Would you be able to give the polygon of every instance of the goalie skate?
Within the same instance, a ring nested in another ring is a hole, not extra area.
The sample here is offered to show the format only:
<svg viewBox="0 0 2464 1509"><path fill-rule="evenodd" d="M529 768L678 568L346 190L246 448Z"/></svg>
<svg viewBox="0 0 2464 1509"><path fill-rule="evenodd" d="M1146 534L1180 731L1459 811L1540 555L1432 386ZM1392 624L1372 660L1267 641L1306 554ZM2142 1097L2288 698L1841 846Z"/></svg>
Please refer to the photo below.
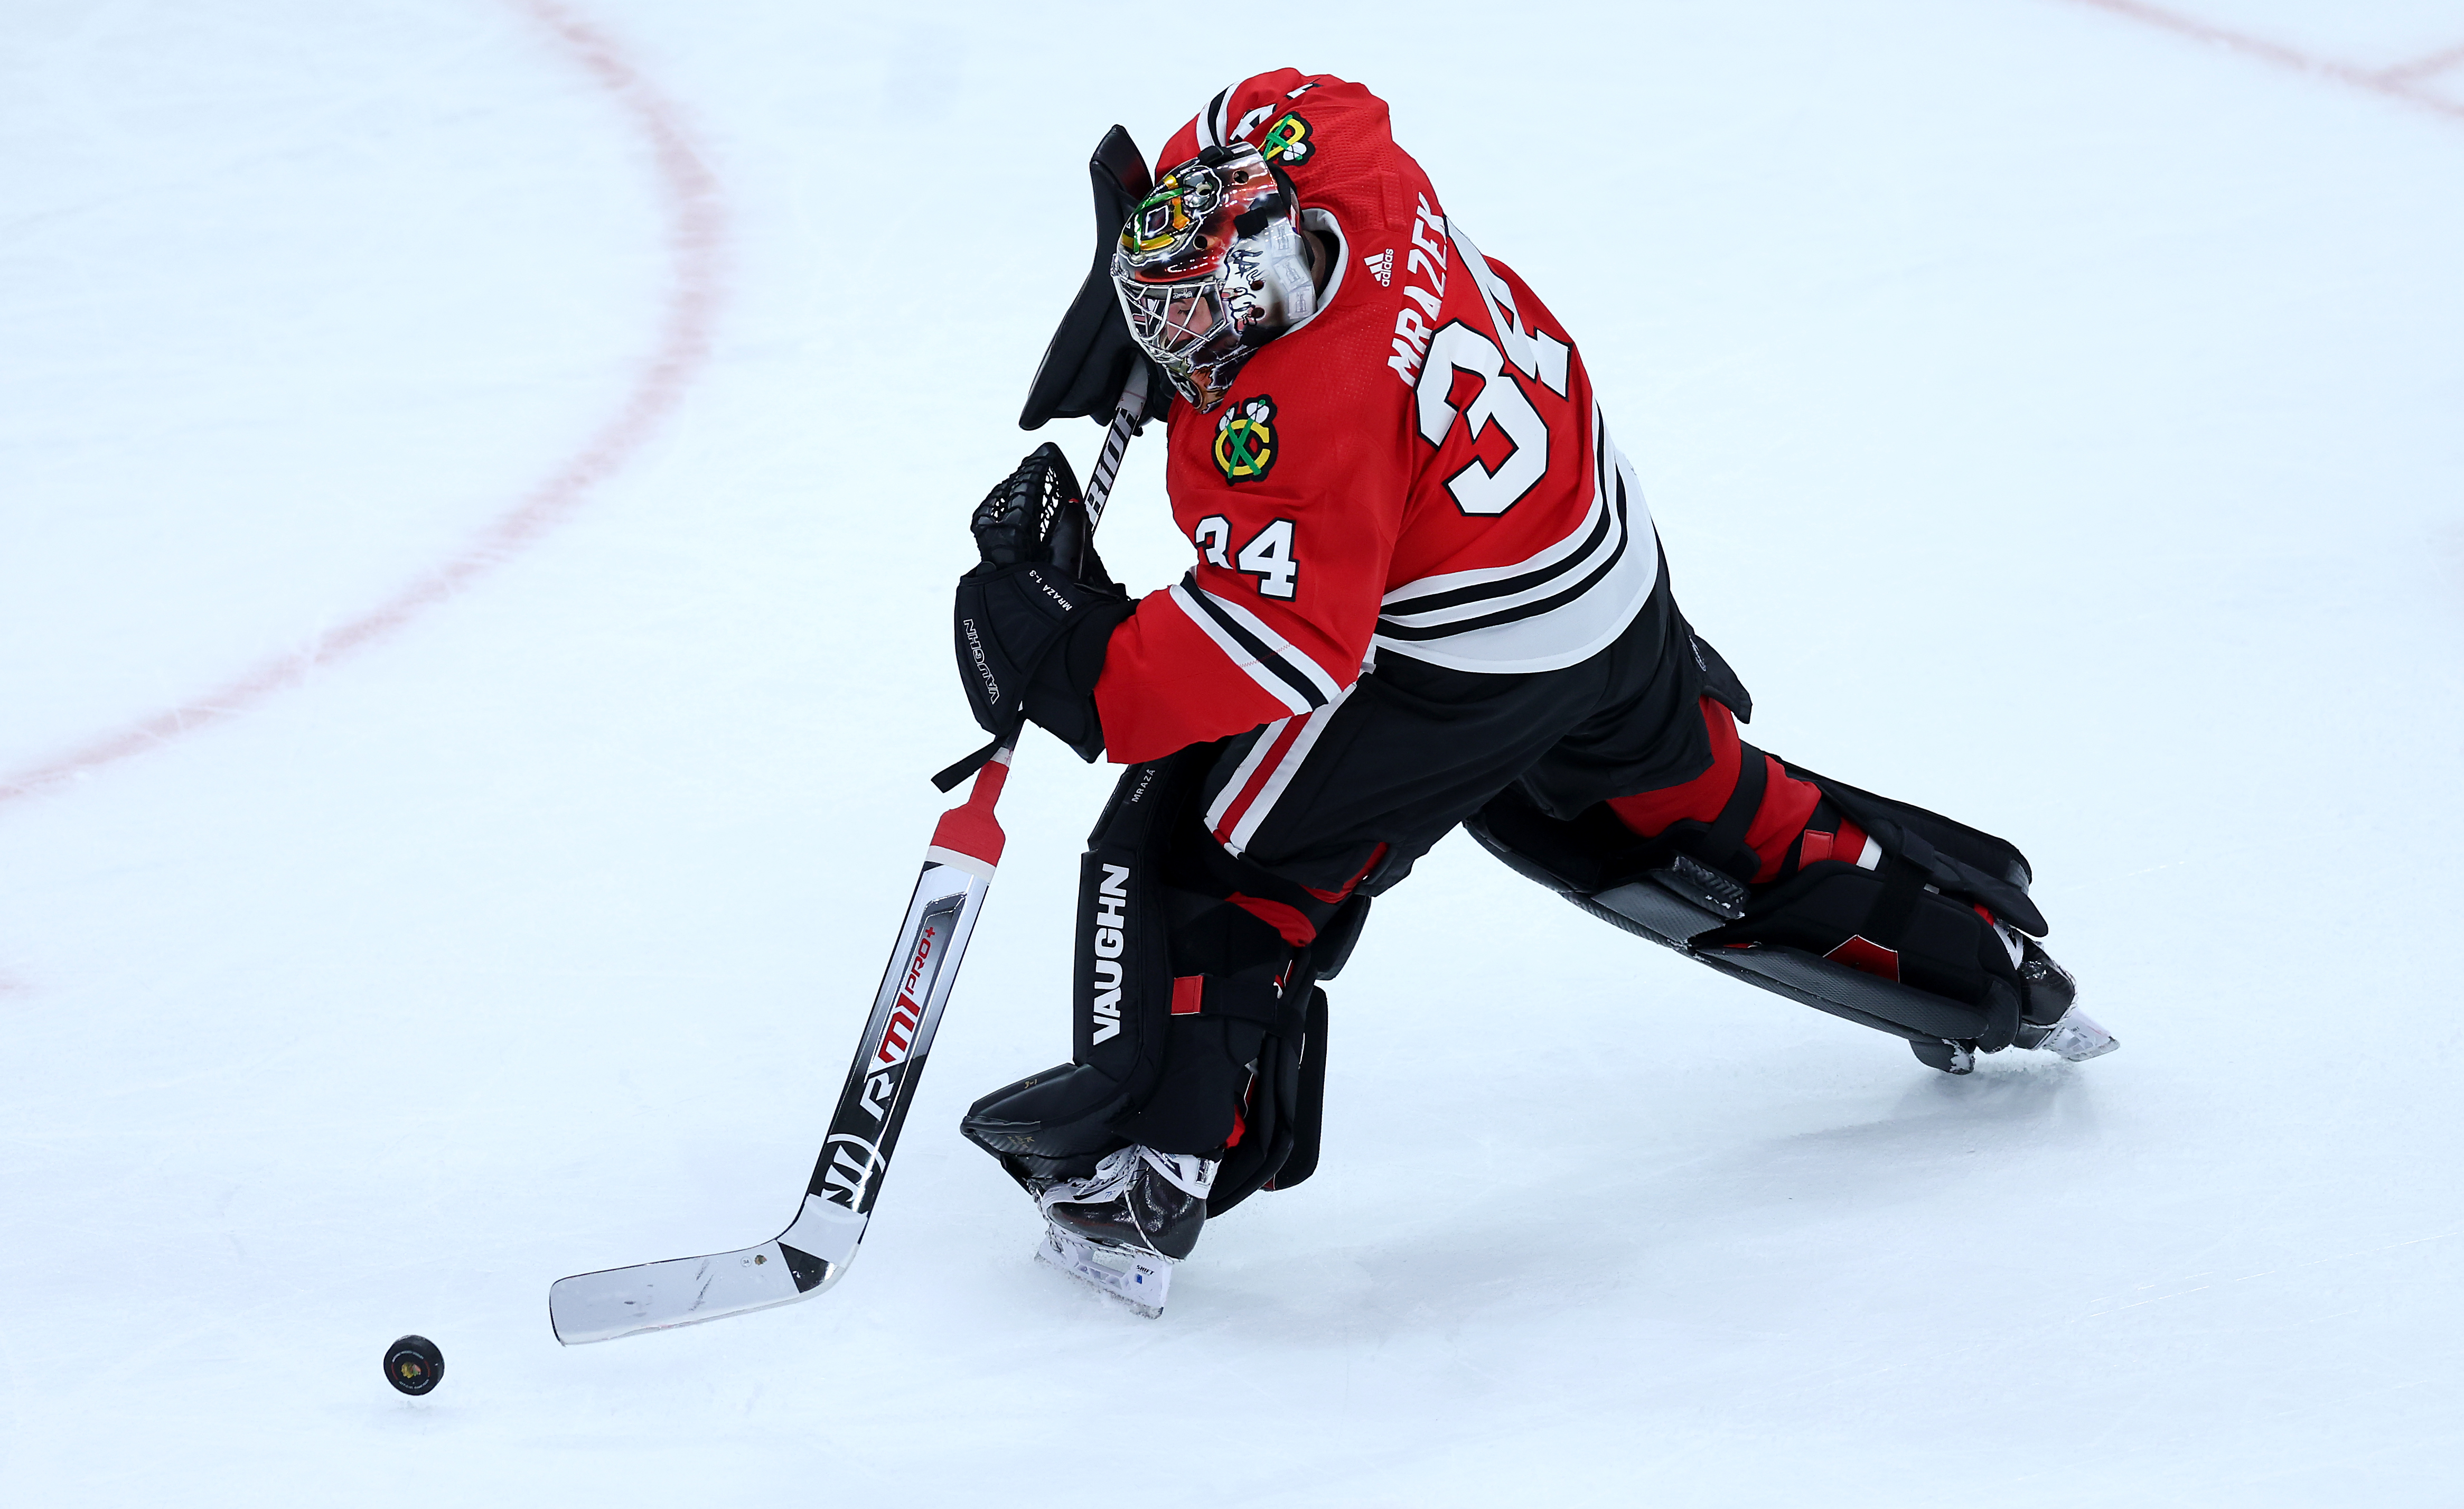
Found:
<svg viewBox="0 0 2464 1509"><path fill-rule="evenodd" d="M1133 1306L1151 1319L1159 1317L1168 1294L1173 1263L1190 1253L1204 1224L1206 1200L1219 1161L1196 1154L1171 1154L1133 1144L1107 1155L1088 1176L1058 1181L1041 1189L1037 1202L1048 1224L1037 1259Z"/></svg>
<svg viewBox="0 0 2464 1509"><path fill-rule="evenodd" d="M2068 1061L2080 1062L2109 1054L2119 1048L2118 1040L2075 1006L2053 1028L2037 1030L2043 1034L2033 1041L2022 1041L2020 1045L2053 1053Z"/></svg>
<svg viewBox="0 0 2464 1509"><path fill-rule="evenodd" d="M1174 1262L1154 1254L1093 1241L1049 1221L1035 1259L1129 1306L1149 1319L1160 1318L1168 1295Z"/></svg>

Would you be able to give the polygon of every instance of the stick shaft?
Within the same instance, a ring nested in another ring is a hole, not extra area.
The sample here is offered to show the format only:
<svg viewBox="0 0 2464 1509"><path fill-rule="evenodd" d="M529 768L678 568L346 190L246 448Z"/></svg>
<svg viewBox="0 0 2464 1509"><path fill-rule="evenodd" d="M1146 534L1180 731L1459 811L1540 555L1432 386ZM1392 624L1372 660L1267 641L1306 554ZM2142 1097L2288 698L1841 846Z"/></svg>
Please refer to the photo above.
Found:
<svg viewBox="0 0 2464 1509"><path fill-rule="evenodd" d="M1116 407L1103 447L1089 480L1085 499L1090 531L1099 524L1130 439L1141 430L1147 408L1148 365L1142 361L1136 363Z"/></svg>

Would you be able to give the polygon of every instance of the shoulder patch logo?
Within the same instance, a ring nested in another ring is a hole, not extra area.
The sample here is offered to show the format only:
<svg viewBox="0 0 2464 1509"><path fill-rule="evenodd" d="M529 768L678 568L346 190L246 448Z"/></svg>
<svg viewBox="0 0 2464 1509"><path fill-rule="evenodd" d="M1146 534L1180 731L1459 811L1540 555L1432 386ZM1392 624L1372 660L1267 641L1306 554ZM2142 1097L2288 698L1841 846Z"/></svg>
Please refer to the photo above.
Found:
<svg viewBox="0 0 2464 1509"><path fill-rule="evenodd" d="M1363 258L1364 264L1382 287L1391 286L1395 252L1390 248L1379 254Z"/></svg>
<svg viewBox="0 0 2464 1509"><path fill-rule="evenodd" d="M1213 447L1214 459L1228 483L1264 479L1270 472L1278 452L1278 438L1275 431L1276 406L1270 397L1263 394L1238 404L1220 420Z"/></svg>
<svg viewBox="0 0 2464 1509"><path fill-rule="evenodd" d="M1287 112L1267 128L1261 145L1262 155L1270 163L1280 162L1289 166L1307 162L1316 149L1313 127L1298 111Z"/></svg>

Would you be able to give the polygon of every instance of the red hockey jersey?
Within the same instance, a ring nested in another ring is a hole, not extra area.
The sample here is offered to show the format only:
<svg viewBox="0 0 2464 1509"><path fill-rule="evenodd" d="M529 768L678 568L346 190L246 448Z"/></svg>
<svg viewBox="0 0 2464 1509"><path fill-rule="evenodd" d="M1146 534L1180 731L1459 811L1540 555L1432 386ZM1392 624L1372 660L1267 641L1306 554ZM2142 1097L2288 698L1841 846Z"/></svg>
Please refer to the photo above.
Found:
<svg viewBox="0 0 2464 1509"><path fill-rule="evenodd" d="M1525 673L1574 665L1608 645L1630 622L1656 585L1659 550L1639 487L1609 438L1573 342L1521 278L1476 249L1415 161L1393 142L1386 104L1357 83L1285 69L1225 88L1162 149L1157 172L1234 138L1247 139L1291 176L1307 225L1339 243L1335 271L1314 316L1247 360L1223 403L1204 414L1177 400L1168 418L1167 484L1175 519L1196 546L1197 566L1178 585L1147 596L1111 638L1095 694L1111 760L1130 764L1266 724L1300 720L1275 742L1311 737L1376 655L1400 655L1472 673Z"/></svg>

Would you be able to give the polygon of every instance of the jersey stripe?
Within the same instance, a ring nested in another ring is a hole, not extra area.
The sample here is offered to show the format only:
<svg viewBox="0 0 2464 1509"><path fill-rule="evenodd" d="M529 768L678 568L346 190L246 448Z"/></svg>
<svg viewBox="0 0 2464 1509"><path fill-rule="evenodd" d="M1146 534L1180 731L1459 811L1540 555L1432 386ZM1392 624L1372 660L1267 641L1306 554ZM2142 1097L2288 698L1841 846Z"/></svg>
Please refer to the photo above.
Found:
<svg viewBox="0 0 2464 1509"><path fill-rule="evenodd" d="M1249 746L1243 760L1230 776L1204 816L1204 826L1212 832L1221 832L1224 827L1224 820L1231 807L1249 787L1258 769L1265 761L1279 736L1291 721L1287 719L1264 725L1251 736Z"/></svg>
<svg viewBox="0 0 2464 1509"><path fill-rule="evenodd" d="M1233 85L1228 85L1214 96L1198 119L1198 136L1201 147L1221 147L1224 144L1224 115Z"/></svg>
<svg viewBox="0 0 2464 1509"><path fill-rule="evenodd" d="M1423 578L1388 591L1381 601L1381 632L1397 637L1427 637L1469 627L1467 620L1520 604L1560 601L1559 589L1568 576L1582 575L1595 582L1602 572L1602 561L1613 566L1631 541L1622 478L1610 482L1616 472L1615 452L1595 405L1593 419L1594 499L1583 521L1572 533L1520 563Z"/></svg>
<svg viewBox="0 0 2464 1509"><path fill-rule="evenodd" d="M1291 755L1291 747L1309 728L1309 720L1322 714L1323 708L1306 718L1287 718L1274 726L1274 737L1260 735L1256 744L1266 756L1235 789L1226 789L1230 801L1220 801L1223 815L1213 819L1209 831L1229 854L1241 854L1238 834L1267 785Z"/></svg>
<svg viewBox="0 0 2464 1509"><path fill-rule="evenodd" d="M1383 601L1375 642L1394 652L1467 671L1529 672L1573 664L1601 648L1631 620L1657 583L1659 560L1649 530L1649 516L1595 404L1592 417L1595 494L1592 508L1577 530L1520 564L1424 578L1391 590Z"/></svg>
<svg viewBox="0 0 2464 1509"><path fill-rule="evenodd" d="M1298 734L1273 764L1264 785L1234 822L1229 833L1217 835L1235 858L1243 854L1308 758L1313 746L1353 690L1348 686L1331 701L1298 722Z"/></svg>
<svg viewBox="0 0 2464 1509"><path fill-rule="evenodd" d="M1378 634L1391 640L1424 640L1444 637L1537 616L1578 600L1610 574L1621 561L1632 537L1622 526L1626 504L1622 478L1617 483L1615 512L1620 525L1615 547L1607 552L1605 559L1582 558L1592 568L1570 586L1562 583L1562 573L1553 573L1542 587L1549 594L1534 598L1529 591L1496 605L1474 603L1431 617L1437 621L1409 622L1403 617L1381 618Z"/></svg>
<svg viewBox="0 0 2464 1509"><path fill-rule="evenodd" d="M1224 610L1227 605L1185 580L1168 589L1173 602L1245 674L1293 713L1306 713L1327 699L1305 675L1289 666L1275 650L1246 631Z"/></svg>
<svg viewBox="0 0 2464 1509"><path fill-rule="evenodd" d="M1315 660L1282 637L1262 619L1233 601L1196 586L1194 570L1183 579L1200 594L1205 604L1219 611L1273 653L1284 665L1287 675L1295 671L1317 695L1315 701L1337 696L1345 683L1338 683L1320 667Z"/></svg>
<svg viewBox="0 0 2464 1509"><path fill-rule="evenodd" d="M1606 558L1576 557L1588 569L1535 595L1528 591L1486 605L1470 605L1435 615L1441 622L1417 626L1381 617L1374 644L1386 651L1462 671L1489 674L1527 674L1577 664L1612 642L1641 610L1658 584L1660 560L1646 507L1625 461L1610 444L1602 473L1620 526L1617 549Z"/></svg>
<svg viewBox="0 0 2464 1509"><path fill-rule="evenodd" d="M1312 658L1282 637L1261 618L1241 605L1199 586L1193 569L1171 590L1185 595L1181 606L1194 611L1210 633L1220 631L1243 646L1245 652L1306 699L1307 706L1316 706L1338 694L1345 683L1338 683Z"/></svg>
<svg viewBox="0 0 2464 1509"><path fill-rule="evenodd" d="M1577 530L1526 561L1509 566L1454 573L1412 583L1386 594L1381 603L1381 616L1400 622L1441 622L1463 615L1462 610L1484 611L1502 600L1547 587L1587 564L1612 536L1619 531L1616 511L1595 502ZM1492 580L1428 590L1432 586L1473 576L1494 576Z"/></svg>

